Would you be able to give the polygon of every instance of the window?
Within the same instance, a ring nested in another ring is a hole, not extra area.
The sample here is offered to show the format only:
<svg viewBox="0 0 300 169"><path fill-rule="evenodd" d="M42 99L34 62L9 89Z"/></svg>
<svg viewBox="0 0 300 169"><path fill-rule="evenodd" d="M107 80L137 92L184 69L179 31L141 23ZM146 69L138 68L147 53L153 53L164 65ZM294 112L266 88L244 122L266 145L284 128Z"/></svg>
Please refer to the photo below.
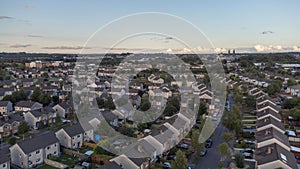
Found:
<svg viewBox="0 0 300 169"><path fill-rule="evenodd" d="M48 146L47 149L48 151L50 148L50 146Z"/></svg>
<svg viewBox="0 0 300 169"><path fill-rule="evenodd" d="M6 166L6 164L2 164L4 165L1 167L5 168Z"/></svg>
<svg viewBox="0 0 300 169"><path fill-rule="evenodd" d="M31 154L27 155L30 157L31 157Z"/></svg>
<svg viewBox="0 0 300 169"><path fill-rule="evenodd" d="M36 154L39 154L40 152L40 150L38 150L37 149Z"/></svg>
<svg viewBox="0 0 300 169"><path fill-rule="evenodd" d="M40 162L40 158L39 157L36 161L36 162Z"/></svg>
<svg viewBox="0 0 300 169"><path fill-rule="evenodd" d="M77 135L77 138L81 137L79 136L81 135Z"/></svg>
<svg viewBox="0 0 300 169"><path fill-rule="evenodd" d="M57 153L55 150L54 152L55 156Z"/></svg>

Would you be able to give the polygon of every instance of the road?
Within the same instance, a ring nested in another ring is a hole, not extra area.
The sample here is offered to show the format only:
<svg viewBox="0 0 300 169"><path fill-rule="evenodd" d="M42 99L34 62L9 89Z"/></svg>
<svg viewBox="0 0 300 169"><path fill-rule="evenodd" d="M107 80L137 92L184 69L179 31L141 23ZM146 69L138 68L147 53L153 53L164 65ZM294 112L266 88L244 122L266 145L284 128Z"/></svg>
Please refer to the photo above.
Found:
<svg viewBox="0 0 300 169"><path fill-rule="evenodd" d="M212 148L209 148L208 151L207 155L203 157L200 157L200 158L195 167L195 169L214 169L218 168L218 167L221 157L218 150L218 145L224 142L224 140L221 134L228 131L225 127L220 124L219 125L216 129L213 136L212 135L213 143Z"/></svg>

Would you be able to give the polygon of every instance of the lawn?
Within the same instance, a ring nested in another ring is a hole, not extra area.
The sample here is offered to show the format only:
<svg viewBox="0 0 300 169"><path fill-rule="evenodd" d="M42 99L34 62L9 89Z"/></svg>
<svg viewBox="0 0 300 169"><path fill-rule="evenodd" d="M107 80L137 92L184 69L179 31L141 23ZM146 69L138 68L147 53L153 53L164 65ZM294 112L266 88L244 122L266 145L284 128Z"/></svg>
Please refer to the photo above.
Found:
<svg viewBox="0 0 300 169"><path fill-rule="evenodd" d="M46 165L43 165L37 168L40 169L58 169L49 165L45 164Z"/></svg>
<svg viewBox="0 0 300 169"><path fill-rule="evenodd" d="M67 165L69 166L73 166L74 164L78 162L78 158L77 157L73 157L73 156L66 154L61 155L59 158L54 158L53 160Z"/></svg>

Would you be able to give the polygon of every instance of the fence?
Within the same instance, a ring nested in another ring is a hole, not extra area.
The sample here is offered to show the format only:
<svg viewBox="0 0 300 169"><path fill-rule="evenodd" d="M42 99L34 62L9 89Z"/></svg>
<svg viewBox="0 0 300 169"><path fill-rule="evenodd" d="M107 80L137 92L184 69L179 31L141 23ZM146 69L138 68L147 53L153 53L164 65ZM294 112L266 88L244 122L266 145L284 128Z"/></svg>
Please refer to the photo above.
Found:
<svg viewBox="0 0 300 169"><path fill-rule="evenodd" d="M54 161L53 161L49 159L44 159L44 163L53 167L61 169L65 169L69 167L68 166L64 164Z"/></svg>

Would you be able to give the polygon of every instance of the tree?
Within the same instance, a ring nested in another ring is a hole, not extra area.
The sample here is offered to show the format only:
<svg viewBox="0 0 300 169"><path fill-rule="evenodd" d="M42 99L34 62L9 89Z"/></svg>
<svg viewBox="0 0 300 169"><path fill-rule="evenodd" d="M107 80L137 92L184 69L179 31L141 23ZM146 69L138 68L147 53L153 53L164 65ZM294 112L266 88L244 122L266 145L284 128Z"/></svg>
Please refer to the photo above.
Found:
<svg viewBox="0 0 300 169"><path fill-rule="evenodd" d="M176 153L176 160L172 161L171 164L171 169L187 169L188 167L188 162L184 152L183 152L180 150L179 149Z"/></svg>
<svg viewBox="0 0 300 169"><path fill-rule="evenodd" d="M222 118L222 123L225 127L229 129L229 131L235 131L236 134L239 135L241 134L242 130L241 116L240 111L237 106L233 106L231 110L229 111L224 111L224 114Z"/></svg>
<svg viewBox="0 0 300 169"><path fill-rule="evenodd" d="M266 88L266 92L270 95L273 95L279 92L280 92L280 91L282 87L282 81L278 79L274 80L273 80L271 84Z"/></svg>
<svg viewBox="0 0 300 169"><path fill-rule="evenodd" d="M291 86L296 85L298 84L296 80L293 78L289 78L287 81L287 86Z"/></svg>
<svg viewBox="0 0 300 169"><path fill-rule="evenodd" d="M243 168L244 166L244 155L241 153L237 153L236 155L235 153L235 158L236 166L239 168Z"/></svg>
<svg viewBox="0 0 300 169"><path fill-rule="evenodd" d="M149 95L145 93L142 95L141 104L141 108L140 106L141 111L145 111L149 109L151 106L151 104L148 98L150 98L147 96Z"/></svg>
<svg viewBox="0 0 300 169"><path fill-rule="evenodd" d="M98 108L104 108L104 104L105 102L103 101L105 100L99 97L96 97L96 101L97 101Z"/></svg>
<svg viewBox="0 0 300 169"><path fill-rule="evenodd" d="M222 135L224 139L227 143L233 140L234 140L234 136L233 133L229 132L224 132Z"/></svg>
<svg viewBox="0 0 300 169"><path fill-rule="evenodd" d="M231 152L229 146L226 142L223 143L218 146L218 149L220 153L221 157L221 161L223 161L230 158L231 156Z"/></svg>
<svg viewBox="0 0 300 169"><path fill-rule="evenodd" d="M54 105L58 104L59 102L59 97L57 96L52 96L52 101Z"/></svg>
<svg viewBox="0 0 300 169"><path fill-rule="evenodd" d="M110 96L109 98L106 98L108 99L104 101L104 107L110 110L113 110L117 108L115 106L113 100Z"/></svg>
<svg viewBox="0 0 300 169"><path fill-rule="evenodd" d="M40 88L36 87L33 92L31 96L31 100L34 101L38 102L39 100L40 92Z"/></svg>
<svg viewBox="0 0 300 169"><path fill-rule="evenodd" d="M22 121L19 126L18 129L18 131L20 134L24 134L25 132L29 131L30 127L28 125L25 121Z"/></svg>
<svg viewBox="0 0 300 169"><path fill-rule="evenodd" d="M201 153L201 152L204 148L204 144L199 142L199 138L200 134L199 130L195 129L193 131L192 129L191 144L191 145L193 149L194 150L197 157L200 157Z"/></svg>
<svg viewBox="0 0 300 169"><path fill-rule="evenodd" d="M46 106L50 104L52 99L51 100L51 96L48 94L41 94L39 97L39 102L43 104L43 106Z"/></svg>
<svg viewBox="0 0 300 169"><path fill-rule="evenodd" d="M201 101L200 101L198 113L198 120L199 118L199 117L203 115L209 113L207 111L207 107L205 102Z"/></svg>
<svg viewBox="0 0 300 169"><path fill-rule="evenodd" d="M9 138L8 142L10 145L14 145L16 143L17 139L16 137L13 137Z"/></svg>
<svg viewBox="0 0 300 169"><path fill-rule="evenodd" d="M48 78L49 76L47 72L44 72L44 74L43 72L41 76L44 78Z"/></svg>

